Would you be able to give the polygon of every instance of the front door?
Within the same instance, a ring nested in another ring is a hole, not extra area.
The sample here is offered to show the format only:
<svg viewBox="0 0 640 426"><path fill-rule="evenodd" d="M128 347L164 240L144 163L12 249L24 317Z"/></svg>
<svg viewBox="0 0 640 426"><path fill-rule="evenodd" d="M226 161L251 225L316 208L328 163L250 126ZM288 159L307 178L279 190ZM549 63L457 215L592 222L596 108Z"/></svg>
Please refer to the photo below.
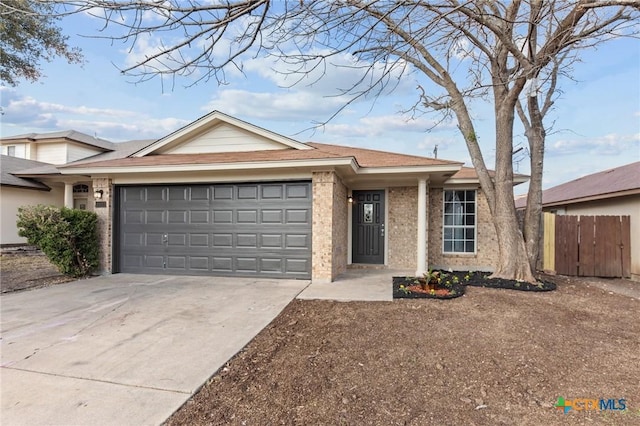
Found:
<svg viewBox="0 0 640 426"><path fill-rule="evenodd" d="M352 263L384 264L384 243L385 221L384 214L385 210L384 199L384 191L353 191L353 199L354 201L352 210L353 214L352 219L353 246Z"/></svg>

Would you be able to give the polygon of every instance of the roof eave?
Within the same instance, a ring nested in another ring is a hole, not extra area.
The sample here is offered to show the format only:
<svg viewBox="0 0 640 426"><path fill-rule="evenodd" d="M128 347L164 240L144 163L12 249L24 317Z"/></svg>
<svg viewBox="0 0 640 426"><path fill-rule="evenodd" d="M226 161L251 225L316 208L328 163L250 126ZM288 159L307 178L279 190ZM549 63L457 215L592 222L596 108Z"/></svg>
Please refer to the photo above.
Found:
<svg viewBox="0 0 640 426"><path fill-rule="evenodd" d="M72 174L110 174L135 173L145 173L197 171L219 171L251 169L301 168L299 167L317 168L321 169L326 168L345 166L350 167L355 173L359 168L353 157L342 157L340 158L316 159L284 160L253 162L212 163L196 164L159 165L147 166L110 166L76 167L60 168L61 173L65 175Z"/></svg>

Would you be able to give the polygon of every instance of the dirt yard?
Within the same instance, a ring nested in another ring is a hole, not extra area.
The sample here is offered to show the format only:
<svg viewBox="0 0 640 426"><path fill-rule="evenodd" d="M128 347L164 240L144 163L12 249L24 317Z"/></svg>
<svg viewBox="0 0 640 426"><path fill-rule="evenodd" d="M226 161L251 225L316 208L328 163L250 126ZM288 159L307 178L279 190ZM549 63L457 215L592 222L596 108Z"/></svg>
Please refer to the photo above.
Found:
<svg viewBox="0 0 640 426"><path fill-rule="evenodd" d="M639 425L640 418L640 300L607 292L578 280L555 277L559 290L547 293L528 293L509 290L469 288L463 297L446 301L429 299L386 302L360 302L294 301L261 333L220 371L180 410L167 421L168 425L360 424L419 425L438 424L493 425L588 424ZM570 400L579 398L600 399L624 399L625 411L570 411L566 414L554 406L560 397Z"/></svg>
<svg viewBox="0 0 640 426"><path fill-rule="evenodd" d="M408 299L385 302L338 302L294 300L275 320L221 370L178 412L166 422L170 425L312 425L316 424L425 425L431 424L506 425L575 424L640 425L640 300L610 290L615 281L592 281L561 277L544 277L558 283L558 291L543 293L468 287L464 296L452 300ZM2 292L45 286L67 281L43 256L2 256L0 260ZM580 398L614 400L624 399L626 411L570 411L566 414L554 407L559 397L569 400ZM620 279L636 295L635 283Z"/></svg>
<svg viewBox="0 0 640 426"><path fill-rule="evenodd" d="M62 275L55 266L51 264L43 254L34 252L27 254L2 254L0 257L0 287L2 293L43 287L72 281L73 279Z"/></svg>

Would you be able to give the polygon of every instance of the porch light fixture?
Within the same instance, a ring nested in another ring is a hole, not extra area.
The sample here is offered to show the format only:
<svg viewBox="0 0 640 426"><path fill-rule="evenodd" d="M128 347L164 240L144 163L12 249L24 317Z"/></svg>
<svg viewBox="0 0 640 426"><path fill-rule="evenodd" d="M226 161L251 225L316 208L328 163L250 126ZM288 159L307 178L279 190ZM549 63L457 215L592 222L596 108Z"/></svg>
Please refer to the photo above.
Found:
<svg viewBox="0 0 640 426"><path fill-rule="evenodd" d="M103 195L103 190L96 190L94 193L94 198L97 199L102 199Z"/></svg>
<svg viewBox="0 0 640 426"><path fill-rule="evenodd" d="M349 203L353 203L354 200L352 195L348 195L347 200Z"/></svg>

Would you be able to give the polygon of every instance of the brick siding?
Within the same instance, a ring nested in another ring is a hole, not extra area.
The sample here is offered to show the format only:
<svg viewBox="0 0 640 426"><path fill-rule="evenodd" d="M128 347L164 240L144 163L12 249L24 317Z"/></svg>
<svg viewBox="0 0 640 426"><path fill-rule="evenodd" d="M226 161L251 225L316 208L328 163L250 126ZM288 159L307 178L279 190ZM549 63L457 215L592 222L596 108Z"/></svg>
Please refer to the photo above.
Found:
<svg viewBox="0 0 640 426"><path fill-rule="evenodd" d="M476 194L477 203L476 208L476 239L477 250L475 254L446 254L442 253L443 235L443 188L431 188L429 196L429 227L432 231L429 236L429 263L429 267L459 270L477 270L490 271L494 270L498 259L498 251L497 238L486 198L482 190L478 188Z"/></svg>
<svg viewBox="0 0 640 426"><path fill-rule="evenodd" d="M93 191L103 190L102 200L94 200L97 202L99 201L106 202L106 207L92 208L98 217L98 229L100 252L99 263L100 261L98 272L103 274L112 272L112 228L113 218L112 214L113 204L112 184L110 179L106 178L95 178L93 181Z"/></svg>

